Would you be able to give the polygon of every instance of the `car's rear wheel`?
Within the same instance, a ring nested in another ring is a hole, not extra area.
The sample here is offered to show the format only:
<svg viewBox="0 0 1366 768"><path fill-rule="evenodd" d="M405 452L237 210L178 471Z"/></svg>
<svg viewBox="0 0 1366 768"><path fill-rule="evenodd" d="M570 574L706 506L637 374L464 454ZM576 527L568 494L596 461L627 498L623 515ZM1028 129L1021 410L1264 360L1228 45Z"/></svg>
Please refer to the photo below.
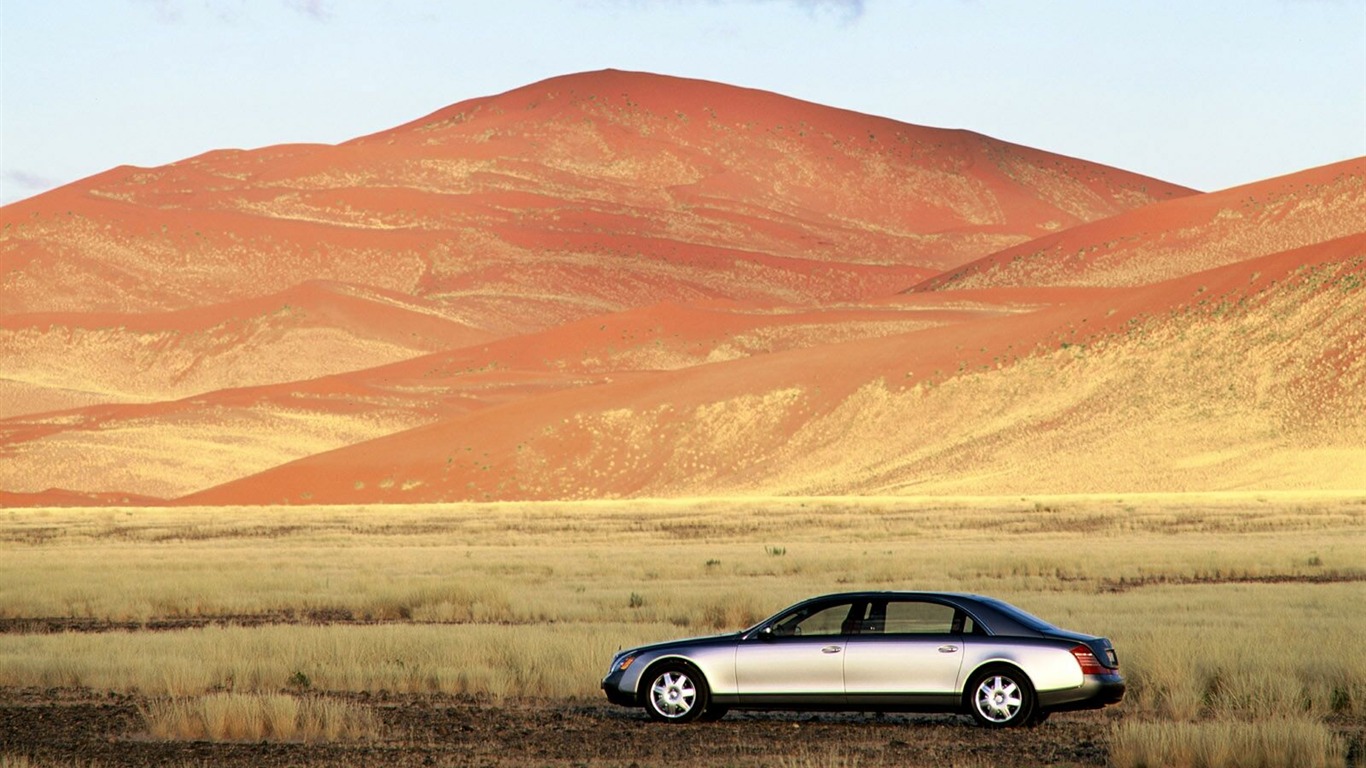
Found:
<svg viewBox="0 0 1366 768"><path fill-rule="evenodd" d="M1021 726L1032 719L1037 705L1033 688L1028 678L1017 669L1006 667L993 667L980 672L972 678L967 693L969 711L979 724L987 727L998 728Z"/></svg>
<svg viewBox="0 0 1366 768"><path fill-rule="evenodd" d="M692 665L681 662L669 661L653 667L644 678L646 685L643 695L646 711L654 720L679 723L695 720L706 711L709 699L709 689L703 676Z"/></svg>

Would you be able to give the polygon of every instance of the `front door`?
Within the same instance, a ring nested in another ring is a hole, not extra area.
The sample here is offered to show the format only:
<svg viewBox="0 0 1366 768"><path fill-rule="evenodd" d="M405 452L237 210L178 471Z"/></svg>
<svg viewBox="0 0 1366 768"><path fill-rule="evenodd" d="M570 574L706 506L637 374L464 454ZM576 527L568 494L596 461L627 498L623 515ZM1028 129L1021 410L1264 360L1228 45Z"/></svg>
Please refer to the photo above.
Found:
<svg viewBox="0 0 1366 768"><path fill-rule="evenodd" d="M802 707L842 706L844 702L844 656L851 618L856 607L862 609L863 605L846 601L805 606L773 622L767 628L739 645L736 657L736 682L741 701L746 704Z"/></svg>

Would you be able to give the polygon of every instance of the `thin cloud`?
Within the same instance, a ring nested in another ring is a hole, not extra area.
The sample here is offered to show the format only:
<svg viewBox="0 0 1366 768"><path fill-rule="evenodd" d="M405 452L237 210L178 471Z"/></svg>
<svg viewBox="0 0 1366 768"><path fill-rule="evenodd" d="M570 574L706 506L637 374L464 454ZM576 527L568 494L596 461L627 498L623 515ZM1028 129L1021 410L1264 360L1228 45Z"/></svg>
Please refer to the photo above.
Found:
<svg viewBox="0 0 1366 768"><path fill-rule="evenodd" d="M62 182L52 178L17 169L8 169L0 173L0 205L5 205L37 194L59 186Z"/></svg>
<svg viewBox="0 0 1366 768"><path fill-rule="evenodd" d="M51 178L21 170L11 169L3 172L0 176L6 184L21 188L30 191L42 191L57 186L59 182Z"/></svg>
<svg viewBox="0 0 1366 768"><path fill-rule="evenodd" d="M191 13L198 11L207 12L221 21L231 22L240 18L247 10L241 0L202 0L196 3L191 3L186 0L132 0L138 5L151 8L160 22L172 24L182 22L187 11ZM281 5L313 20L321 22L330 20L333 14L328 0L281 0Z"/></svg>
<svg viewBox="0 0 1366 768"><path fill-rule="evenodd" d="M789 3L805 9L812 13L827 12L840 16L846 22L856 21L862 17L866 9L866 0L783 0Z"/></svg>
<svg viewBox="0 0 1366 768"><path fill-rule="evenodd" d="M152 8L158 20L164 23L178 23L182 18L182 9L175 0L135 0L136 4Z"/></svg>
<svg viewBox="0 0 1366 768"><path fill-rule="evenodd" d="M665 2L670 2L676 5L698 5L703 4L715 6L736 5L785 5L805 11L814 17L823 16L834 17L845 23L855 22L864 15L868 0L617 0L618 3L642 7Z"/></svg>
<svg viewBox="0 0 1366 768"><path fill-rule="evenodd" d="M332 14L325 0L287 0L287 6L317 21L326 21L330 19Z"/></svg>

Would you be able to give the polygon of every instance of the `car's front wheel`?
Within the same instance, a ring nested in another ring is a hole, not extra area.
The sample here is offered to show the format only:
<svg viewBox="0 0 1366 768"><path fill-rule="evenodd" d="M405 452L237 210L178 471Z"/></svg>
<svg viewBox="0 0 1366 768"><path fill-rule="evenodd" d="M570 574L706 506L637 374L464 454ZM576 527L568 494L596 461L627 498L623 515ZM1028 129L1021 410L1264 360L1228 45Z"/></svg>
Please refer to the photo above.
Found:
<svg viewBox="0 0 1366 768"><path fill-rule="evenodd" d="M973 677L968 688L968 708L971 714L980 725L996 728L1020 726L1031 720L1037 705L1033 688L1027 677L1019 670L1007 667L995 667L984 670Z"/></svg>
<svg viewBox="0 0 1366 768"><path fill-rule="evenodd" d="M729 711L729 707L719 706L714 704L710 704L698 719L703 722L715 722L721 720Z"/></svg>
<svg viewBox="0 0 1366 768"><path fill-rule="evenodd" d="M647 687L644 692L645 709L652 718L658 721L680 723L695 720L706 711L709 697L709 690L704 677L692 666L682 662L664 662L651 669L645 677Z"/></svg>

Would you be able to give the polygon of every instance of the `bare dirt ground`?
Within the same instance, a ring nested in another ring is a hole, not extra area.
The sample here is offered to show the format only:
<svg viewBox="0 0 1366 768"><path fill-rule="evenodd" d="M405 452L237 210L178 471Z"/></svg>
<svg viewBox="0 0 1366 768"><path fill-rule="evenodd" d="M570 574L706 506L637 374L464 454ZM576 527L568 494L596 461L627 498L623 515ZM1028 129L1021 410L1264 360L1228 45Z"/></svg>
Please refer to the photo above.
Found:
<svg viewBox="0 0 1366 768"><path fill-rule="evenodd" d="M0 753L27 757L36 764L119 766L188 765L243 766L644 766L675 764L715 766L1099 766L1105 764L1108 721L1102 713L1059 714L1037 728L994 732L976 727L965 718L947 716L733 713L718 723L675 726L651 723L642 712L593 701L516 701L493 703L452 696L409 694L354 695L350 700L372 707L385 724L379 740L348 744L167 742L148 739L138 706L146 701L138 696L65 689L0 690Z"/></svg>

